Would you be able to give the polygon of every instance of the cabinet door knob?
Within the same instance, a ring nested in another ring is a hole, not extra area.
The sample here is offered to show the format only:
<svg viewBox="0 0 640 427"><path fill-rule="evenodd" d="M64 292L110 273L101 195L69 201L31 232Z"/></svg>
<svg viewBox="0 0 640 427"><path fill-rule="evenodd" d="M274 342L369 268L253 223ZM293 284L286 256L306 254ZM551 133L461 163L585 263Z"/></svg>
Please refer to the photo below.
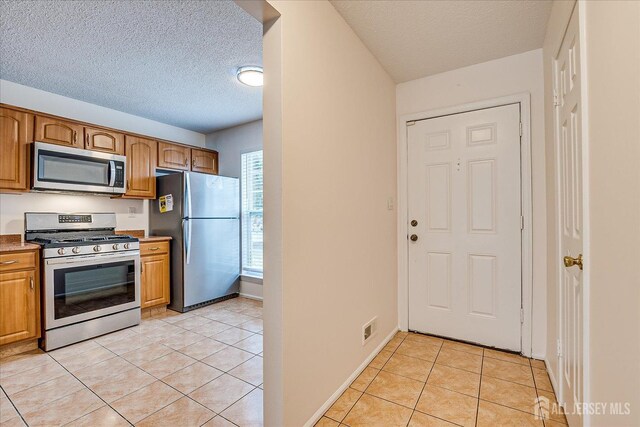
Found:
<svg viewBox="0 0 640 427"><path fill-rule="evenodd" d="M30 277L30 287L32 291L34 288L34 281L33 277Z"/></svg>
<svg viewBox="0 0 640 427"><path fill-rule="evenodd" d="M8 260L10 261L6 261L0 262L0 265L7 265L14 264L18 262L17 260Z"/></svg>

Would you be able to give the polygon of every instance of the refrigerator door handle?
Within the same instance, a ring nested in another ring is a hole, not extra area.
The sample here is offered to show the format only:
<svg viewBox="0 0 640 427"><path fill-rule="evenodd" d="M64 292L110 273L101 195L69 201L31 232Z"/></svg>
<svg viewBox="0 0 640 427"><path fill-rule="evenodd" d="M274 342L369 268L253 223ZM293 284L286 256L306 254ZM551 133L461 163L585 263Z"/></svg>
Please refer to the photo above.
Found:
<svg viewBox="0 0 640 427"><path fill-rule="evenodd" d="M186 206L185 213L187 218L191 218L192 214L191 209L192 204L191 201L191 192L190 175L187 171L185 174L185 202Z"/></svg>
<svg viewBox="0 0 640 427"><path fill-rule="evenodd" d="M183 232L184 240L183 238L184 244L184 252L185 256L186 264L190 264L191 242L191 226L188 219L183 219L182 224Z"/></svg>

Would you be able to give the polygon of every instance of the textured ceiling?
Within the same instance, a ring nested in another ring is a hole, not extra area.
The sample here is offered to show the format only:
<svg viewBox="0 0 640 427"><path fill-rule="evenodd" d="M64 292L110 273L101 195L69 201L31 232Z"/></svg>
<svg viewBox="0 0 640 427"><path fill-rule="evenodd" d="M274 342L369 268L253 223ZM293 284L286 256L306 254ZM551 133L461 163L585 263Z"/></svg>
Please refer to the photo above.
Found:
<svg viewBox="0 0 640 427"><path fill-rule="evenodd" d="M262 65L262 25L230 0L186 1L110 1L81 1L1 1L0 6L0 78L77 99L199 132L205 133L261 118L262 112L262 89L242 86L235 78L236 69L243 65Z"/></svg>
<svg viewBox="0 0 640 427"><path fill-rule="evenodd" d="M535 49L542 47L547 20L551 9L551 1L527 0L488 1L482 0L431 0L415 1L331 0L333 5L390 74L396 82L402 82Z"/></svg>

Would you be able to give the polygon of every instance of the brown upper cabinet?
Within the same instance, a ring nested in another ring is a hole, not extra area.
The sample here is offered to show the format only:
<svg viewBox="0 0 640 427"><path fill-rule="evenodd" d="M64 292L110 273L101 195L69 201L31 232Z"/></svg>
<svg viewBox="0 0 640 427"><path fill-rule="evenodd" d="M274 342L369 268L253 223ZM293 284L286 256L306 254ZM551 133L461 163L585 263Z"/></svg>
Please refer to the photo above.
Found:
<svg viewBox="0 0 640 427"><path fill-rule="evenodd" d="M85 127L84 130L85 139L84 146L86 149L114 154L124 155L124 135L121 133L94 127Z"/></svg>
<svg viewBox="0 0 640 427"><path fill-rule="evenodd" d="M155 172L157 160L157 141L126 135L125 138L125 153L127 160L126 168L127 170L127 191L123 197L136 198L144 198L155 199L156 195L156 185Z"/></svg>
<svg viewBox="0 0 640 427"><path fill-rule="evenodd" d="M30 182L29 175L30 167L29 163L30 153L30 145L33 140L33 132L34 116L28 113L5 108L0 108L0 151L2 154L0 157L0 190L23 191L28 191Z"/></svg>
<svg viewBox="0 0 640 427"><path fill-rule="evenodd" d="M188 171L190 168L191 149L184 146L163 142L158 142L158 168L166 168L184 170Z"/></svg>
<svg viewBox="0 0 640 427"><path fill-rule="evenodd" d="M44 116L36 115L35 126L35 140L37 141L78 148L84 148L83 137L83 126L77 123L61 120Z"/></svg>
<svg viewBox="0 0 640 427"><path fill-rule="evenodd" d="M191 170L195 172L199 172L211 174L218 174L218 153L215 151L203 150L193 148L195 149L191 149L191 164L192 162Z"/></svg>

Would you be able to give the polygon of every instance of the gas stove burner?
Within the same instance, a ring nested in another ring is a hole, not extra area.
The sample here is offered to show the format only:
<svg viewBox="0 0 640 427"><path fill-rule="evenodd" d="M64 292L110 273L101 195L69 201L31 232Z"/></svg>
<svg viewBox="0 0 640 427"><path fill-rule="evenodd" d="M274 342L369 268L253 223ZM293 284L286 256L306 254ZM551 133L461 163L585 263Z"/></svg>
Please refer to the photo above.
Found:
<svg viewBox="0 0 640 427"><path fill-rule="evenodd" d="M51 243L73 243L82 242L85 240L82 238L76 238L72 239L61 239L57 240L53 239L50 240Z"/></svg>

